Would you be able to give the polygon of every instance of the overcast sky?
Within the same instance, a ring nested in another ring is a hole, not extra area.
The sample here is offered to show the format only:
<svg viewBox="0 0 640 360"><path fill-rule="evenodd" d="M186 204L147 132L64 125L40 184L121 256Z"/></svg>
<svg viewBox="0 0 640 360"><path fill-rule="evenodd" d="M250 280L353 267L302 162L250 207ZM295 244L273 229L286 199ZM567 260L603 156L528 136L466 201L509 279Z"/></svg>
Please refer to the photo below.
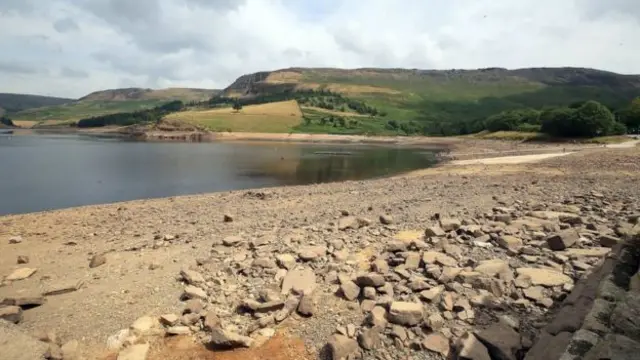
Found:
<svg viewBox="0 0 640 360"><path fill-rule="evenodd" d="M640 5L637 0L0 0L0 92L10 92L79 97L96 90L120 87L186 87L223 88L240 75L257 71L299 66L345 67L394 67L435 69L492 67L569 66L591 67L623 73L640 73Z"/></svg>

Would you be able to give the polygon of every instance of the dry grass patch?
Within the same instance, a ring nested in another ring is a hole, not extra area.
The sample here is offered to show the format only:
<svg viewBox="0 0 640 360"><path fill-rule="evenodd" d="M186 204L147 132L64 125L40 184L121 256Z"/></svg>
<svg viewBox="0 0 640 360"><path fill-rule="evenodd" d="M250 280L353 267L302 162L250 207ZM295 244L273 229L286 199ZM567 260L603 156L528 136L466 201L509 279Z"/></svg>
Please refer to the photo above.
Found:
<svg viewBox="0 0 640 360"><path fill-rule="evenodd" d="M271 72L265 80L266 83L278 84L283 83L299 83L302 78L302 74L298 72L286 71L282 71L278 72Z"/></svg>
<svg viewBox="0 0 640 360"><path fill-rule="evenodd" d="M347 117L367 117L370 115L356 113L354 112L345 112L333 110L330 110L322 108L309 106L303 106L302 109L305 110L311 110L323 113L340 116Z"/></svg>

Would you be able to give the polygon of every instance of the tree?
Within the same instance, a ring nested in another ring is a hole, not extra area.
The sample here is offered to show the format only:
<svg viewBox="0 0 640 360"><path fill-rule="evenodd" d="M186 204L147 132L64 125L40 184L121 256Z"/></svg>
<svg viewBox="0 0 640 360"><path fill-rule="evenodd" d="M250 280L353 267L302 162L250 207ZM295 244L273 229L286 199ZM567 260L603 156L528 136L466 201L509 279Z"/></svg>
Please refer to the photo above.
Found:
<svg viewBox="0 0 640 360"><path fill-rule="evenodd" d="M1 124L8 126L12 126L11 127L15 126L12 120L6 116L0 116L0 124Z"/></svg>
<svg viewBox="0 0 640 360"><path fill-rule="evenodd" d="M492 132L501 131L513 131L517 129L521 122L521 118L519 114L515 112L511 111L505 111L487 118L485 124L486 129Z"/></svg>
<svg viewBox="0 0 640 360"><path fill-rule="evenodd" d="M604 136L610 133L615 123L615 118L612 112L607 107L596 101L588 101L575 111L571 119L571 130L567 136L585 137Z"/></svg>
<svg viewBox="0 0 640 360"><path fill-rule="evenodd" d="M235 112L239 112L242 108L243 107L241 103L240 102L236 100L234 102L232 107Z"/></svg>
<svg viewBox="0 0 640 360"><path fill-rule="evenodd" d="M571 123L571 119L575 111L575 110L568 108L553 108L551 109L547 109L541 113L540 117L541 125L541 132L554 136L567 136L566 133L570 132Z"/></svg>
<svg viewBox="0 0 640 360"><path fill-rule="evenodd" d="M639 98L634 99L629 107L623 109L617 112L617 120L625 125L629 133L633 133L635 134L640 133L640 96Z"/></svg>

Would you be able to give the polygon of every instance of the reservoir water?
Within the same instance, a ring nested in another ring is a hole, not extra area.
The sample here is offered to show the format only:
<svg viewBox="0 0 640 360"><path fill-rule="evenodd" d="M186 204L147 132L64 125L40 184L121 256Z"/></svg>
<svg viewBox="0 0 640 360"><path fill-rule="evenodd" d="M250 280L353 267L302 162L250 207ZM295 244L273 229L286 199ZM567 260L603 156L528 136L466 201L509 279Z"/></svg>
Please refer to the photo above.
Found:
<svg viewBox="0 0 640 360"><path fill-rule="evenodd" d="M436 162L435 151L387 146L381 146L261 142L217 142L195 143L141 142L124 139L83 135L0 135L0 215L14 214L130 200L243 189L363 179L387 176L415 169L432 166Z"/></svg>

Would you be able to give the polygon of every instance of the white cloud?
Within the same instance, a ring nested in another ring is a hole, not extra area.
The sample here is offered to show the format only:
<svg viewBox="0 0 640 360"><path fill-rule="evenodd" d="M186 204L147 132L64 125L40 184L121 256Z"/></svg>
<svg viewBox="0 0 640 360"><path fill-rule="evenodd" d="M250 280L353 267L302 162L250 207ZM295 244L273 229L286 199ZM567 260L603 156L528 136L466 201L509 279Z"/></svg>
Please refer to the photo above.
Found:
<svg viewBox="0 0 640 360"><path fill-rule="evenodd" d="M122 86L158 87L179 86L223 88L240 75L256 71L298 66L352 67L401 67L431 69L494 67L569 66L592 67L624 73L640 73L640 48L636 45L640 34L640 9L635 0L448 0L371 0L364 2L357 0L52 0L45 2L30 0L2 0L0 4L0 92L17 92L79 97L91 91Z"/></svg>

